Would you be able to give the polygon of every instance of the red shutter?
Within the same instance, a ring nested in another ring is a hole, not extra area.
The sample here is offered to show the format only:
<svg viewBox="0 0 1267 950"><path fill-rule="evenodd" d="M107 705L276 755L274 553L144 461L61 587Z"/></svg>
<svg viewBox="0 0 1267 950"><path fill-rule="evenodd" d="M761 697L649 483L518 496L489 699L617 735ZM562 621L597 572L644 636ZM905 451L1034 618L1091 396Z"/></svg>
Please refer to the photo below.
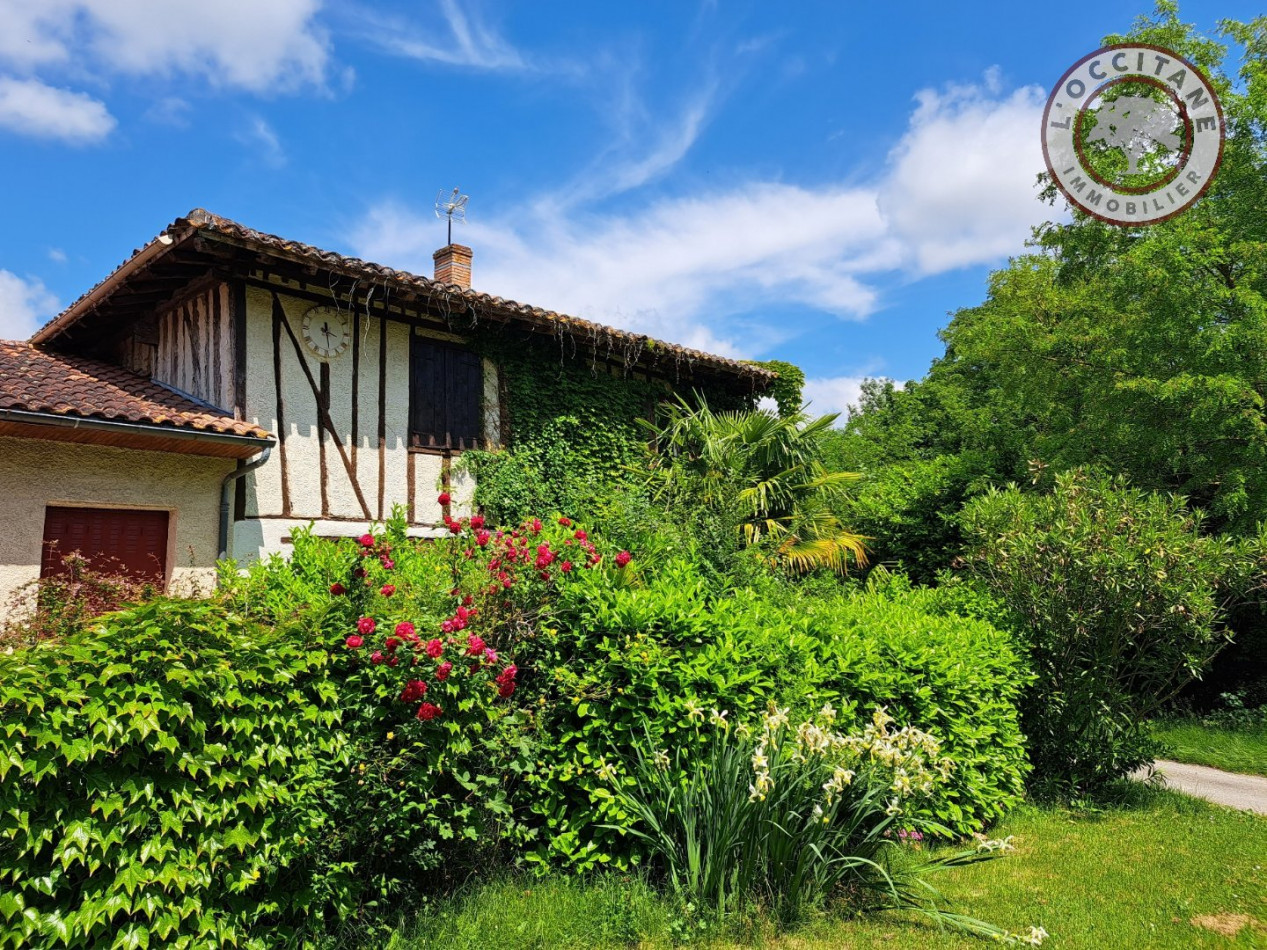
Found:
<svg viewBox="0 0 1267 950"><path fill-rule="evenodd" d="M125 573L162 584L166 581L169 515L166 511L64 507L49 506L46 510L41 577L64 573L63 556L76 551L83 555L94 570L109 573Z"/></svg>

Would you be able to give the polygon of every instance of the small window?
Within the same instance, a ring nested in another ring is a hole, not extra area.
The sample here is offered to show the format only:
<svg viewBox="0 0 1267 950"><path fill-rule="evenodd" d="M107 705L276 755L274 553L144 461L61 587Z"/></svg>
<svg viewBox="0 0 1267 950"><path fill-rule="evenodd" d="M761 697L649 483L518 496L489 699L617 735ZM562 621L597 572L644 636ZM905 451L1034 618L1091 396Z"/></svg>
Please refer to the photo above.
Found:
<svg viewBox="0 0 1267 950"><path fill-rule="evenodd" d="M410 444L415 447L457 451L480 447L483 384L482 361L478 355L466 349L415 335L412 339L410 393Z"/></svg>

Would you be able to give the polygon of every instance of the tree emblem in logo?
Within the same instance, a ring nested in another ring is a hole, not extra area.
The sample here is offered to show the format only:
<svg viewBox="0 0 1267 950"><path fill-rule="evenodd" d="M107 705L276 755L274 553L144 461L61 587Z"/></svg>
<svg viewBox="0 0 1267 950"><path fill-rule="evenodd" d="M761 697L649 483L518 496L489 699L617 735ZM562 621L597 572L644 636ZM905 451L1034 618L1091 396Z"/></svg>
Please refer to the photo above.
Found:
<svg viewBox="0 0 1267 950"><path fill-rule="evenodd" d="M1096 128L1084 136L1084 143L1101 143L1107 146L1122 148L1128 161L1127 175L1138 175L1140 160L1157 145L1170 151L1179 150L1181 141L1174 129L1176 121L1175 112L1162 103L1143 95L1122 95L1098 110Z"/></svg>
<svg viewBox="0 0 1267 950"><path fill-rule="evenodd" d="M1043 120L1043 147L1049 174L1066 197L1084 212L1107 222L1129 227L1163 221L1189 207L1208 188L1220 164L1224 139L1223 117L1216 93L1196 67L1169 49L1141 44L1118 44L1087 55L1066 73L1049 98Z"/></svg>

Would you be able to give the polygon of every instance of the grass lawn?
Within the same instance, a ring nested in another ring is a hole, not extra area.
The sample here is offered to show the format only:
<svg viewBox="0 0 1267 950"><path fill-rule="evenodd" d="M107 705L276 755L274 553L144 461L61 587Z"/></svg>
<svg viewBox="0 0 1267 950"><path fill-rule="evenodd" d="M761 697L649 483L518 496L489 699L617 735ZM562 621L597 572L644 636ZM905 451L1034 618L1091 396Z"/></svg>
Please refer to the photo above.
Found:
<svg viewBox="0 0 1267 950"><path fill-rule="evenodd" d="M1267 721L1233 730L1204 725L1199 720L1176 720L1155 723L1154 735L1168 747L1167 757L1177 761L1214 767L1228 771L1262 775L1267 775Z"/></svg>
<svg viewBox="0 0 1267 950"><path fill-rule="evenodd" d="M1018 851L999 860L951 872L936 882L957 910L1023 933L1036 924L1051 933L1046 948L1194 948L1267 947L1267 820L1213 806L1173 793L1141 789L1132 803L1090 814L1025 807L1001 823L994 834L1014 836ZM688 938L693 945L713 948L766 947L776 950L837 950L841 948L982 948L990 941L942 933L927 923L895 914L857 920L826 916L779 938L761 920L748 920L727 934L690 938L691 924L642 882L610 876L585 884L563 879L515 879L481 886L402 927L389 946L462 948L509 947L525 950L562 948L671 947Z"/></svg>

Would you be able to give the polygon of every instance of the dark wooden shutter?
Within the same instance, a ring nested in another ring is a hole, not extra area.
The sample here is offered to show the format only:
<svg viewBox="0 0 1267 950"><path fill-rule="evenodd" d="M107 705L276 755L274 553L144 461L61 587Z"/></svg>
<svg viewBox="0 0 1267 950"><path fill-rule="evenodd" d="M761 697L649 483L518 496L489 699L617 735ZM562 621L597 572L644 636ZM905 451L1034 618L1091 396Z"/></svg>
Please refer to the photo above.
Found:
<svg viewBox="0 0 1267 950"><path fill-rule="evenodd" d="M445 442L445 424L444 353L442 348L434 343L414 336L411 357L411 392L410 417L411 443L425 447L443 446Z"/></svg>
<svg viewBox="0 0 1267 950"><path fill-rule="evenodd" d="M124 573L160 584L165 583L169 517L166 511L122 509L104 509L48 506L46 510L41 577L64 573L62 558L76 551L84 556L92 569L107 573Z"/></svg>
<svg viewBox="0 0 1267 950"><path fill-rule="evenodd" d="M459 449L478 448L480 443L480 417L482 390L482 362L479 356L469 351L452 348L448 352L447 376L448 398L447 397L449 446Z"/></svg>
<svg viewBox="0 0 1267 950"><path fill-rule="evenodd" d="M463 450L480 446L483 377L481 357L468 350L414 335L411 352L410 412L410 441L413 446Z"/></svg>

